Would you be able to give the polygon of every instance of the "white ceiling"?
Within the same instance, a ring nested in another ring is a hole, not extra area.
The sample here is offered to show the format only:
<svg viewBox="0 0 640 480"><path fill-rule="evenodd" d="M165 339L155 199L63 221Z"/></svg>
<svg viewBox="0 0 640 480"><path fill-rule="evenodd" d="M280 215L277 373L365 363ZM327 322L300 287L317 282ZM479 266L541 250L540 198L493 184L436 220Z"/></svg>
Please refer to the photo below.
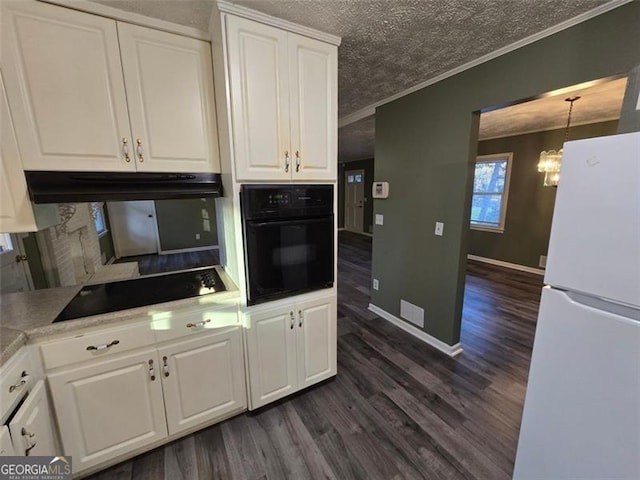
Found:
<svg viewBox="0 0 640 480"><path fill-rule="evenodd" d="M343 41L339 49L339 116L343 117L476 59L604 4L608 0L230 0L234 3L342 37ZM91 0L105 5L196 28L206 31L214 1L188 0ZM340 158L352 158L363 153L363 140L368 136L369 154L373 154L373 121L365 120L363 125L340 129L341 145ZM359 132L352 142L348 132Z"/></svg>

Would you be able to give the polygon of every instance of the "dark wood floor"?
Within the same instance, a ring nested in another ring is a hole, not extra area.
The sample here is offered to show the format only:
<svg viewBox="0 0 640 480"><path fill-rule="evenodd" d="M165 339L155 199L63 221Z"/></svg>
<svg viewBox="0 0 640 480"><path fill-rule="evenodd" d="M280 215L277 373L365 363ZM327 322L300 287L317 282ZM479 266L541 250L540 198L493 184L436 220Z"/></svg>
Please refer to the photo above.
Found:
<svg viewBox="0 0 640 480"><path fill-rule="evenodd" d="M160 255L156 254L125 257L116 260L115 263L132 262L138 262L140 275L145 275L169 272L219 264L219 250L217 249Z"/></svg>
<svg viewBox="0 0 640 480"><path fill-rule="evenodd" d="M472 263L468 269L462 337L464 351L456 360L446 356L368 312L371 256L369 238L341 232L339 254L338 351L338 374L337 378L253 413L244 414L99 473L92 480L115 479L331 479L509 479L512 472L542 277Z"/></svg>

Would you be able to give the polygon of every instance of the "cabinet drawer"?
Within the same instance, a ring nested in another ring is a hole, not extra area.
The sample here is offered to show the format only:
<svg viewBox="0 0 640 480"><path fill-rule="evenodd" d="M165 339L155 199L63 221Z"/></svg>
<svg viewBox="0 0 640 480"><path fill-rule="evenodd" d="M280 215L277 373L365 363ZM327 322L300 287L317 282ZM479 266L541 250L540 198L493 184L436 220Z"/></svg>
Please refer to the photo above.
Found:
<svg viewBox="0 0 640 480"><path fill-rule="evenodd" d="M74 363L101 358L134 349L154 344L155 338L148 322L90 332L72 337L43 343L40 347L45 368L47 370Z"/></svg>
<svg viewBox="0 0 640 480"><path fill-rule="evenodd" d="M0 371L0 418L3 422L11 410L28 389L31 388L33 380L31 364L25 347L18 353L9 360L9 361Z"/></svg>
<svg viewBox="0 0 640 480"><path fill-rule="evenodd" d="M162 342L179 338L200 333L213 333L218 329L222 329L231 326L239 325L238 309L236 305L231 306L226 305L224 306L211 306L202 308L191 309L187 311L177 312L158 312L152 314L151 326L158 342Z"/></svg>

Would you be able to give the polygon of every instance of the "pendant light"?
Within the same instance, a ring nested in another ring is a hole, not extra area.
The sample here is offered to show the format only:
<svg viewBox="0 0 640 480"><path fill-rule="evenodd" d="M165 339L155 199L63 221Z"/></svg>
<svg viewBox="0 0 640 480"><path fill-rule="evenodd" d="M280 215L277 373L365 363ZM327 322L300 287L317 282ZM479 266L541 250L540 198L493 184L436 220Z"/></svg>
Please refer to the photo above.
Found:
<svg viewBox="0 0 640 480"><path fill-rule="evenodd" d="M542 151L540 154L538 166L538 172L545 172L544 182L544 186L550 186L557 187L558 184L562 158L563 154L563 148L557 151L556 150ZM564 142L568 141L569 137L569 131L573 106L573 103L581 98L577 96L570 98L566 98L565 101L570 103L566 128L565 133Z"/></svg>

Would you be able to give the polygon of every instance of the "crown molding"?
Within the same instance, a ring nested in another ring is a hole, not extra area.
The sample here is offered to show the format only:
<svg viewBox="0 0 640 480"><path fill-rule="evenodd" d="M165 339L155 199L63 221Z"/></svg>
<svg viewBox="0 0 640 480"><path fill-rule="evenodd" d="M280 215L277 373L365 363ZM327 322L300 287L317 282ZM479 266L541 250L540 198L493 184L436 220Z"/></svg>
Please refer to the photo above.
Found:
<svg viewBox="0 0 640 480"><path fill-rule="evenodd" d="M341 44L341 37L326 33L318 30L303 26L275 17L238 5L222 0L216 2L220 12L231 14L249 19L308 37L312 38L337 46Z"/></svg>
<svg viewBox="0 0 640 480"><path fill-rule="evenodd" d="M56 5L83 12L97 15L115 20L142 26L201 40L209 41L210 37L209 33L195 28L177 24L135 13L122 10L85 0L39 0L37 1Z"/></svg>
<svg viewBox="0 0 640 480"><path fill-rule="evenodd" d="M340 118L338 124L339 128L343 127L374 115L376 108L439 82L445 79L511 52L525 46L574 26L615 9L634 0L613 0L600 6L546 29L466 63L439 75L372 104L357 110Z"/></svg>

